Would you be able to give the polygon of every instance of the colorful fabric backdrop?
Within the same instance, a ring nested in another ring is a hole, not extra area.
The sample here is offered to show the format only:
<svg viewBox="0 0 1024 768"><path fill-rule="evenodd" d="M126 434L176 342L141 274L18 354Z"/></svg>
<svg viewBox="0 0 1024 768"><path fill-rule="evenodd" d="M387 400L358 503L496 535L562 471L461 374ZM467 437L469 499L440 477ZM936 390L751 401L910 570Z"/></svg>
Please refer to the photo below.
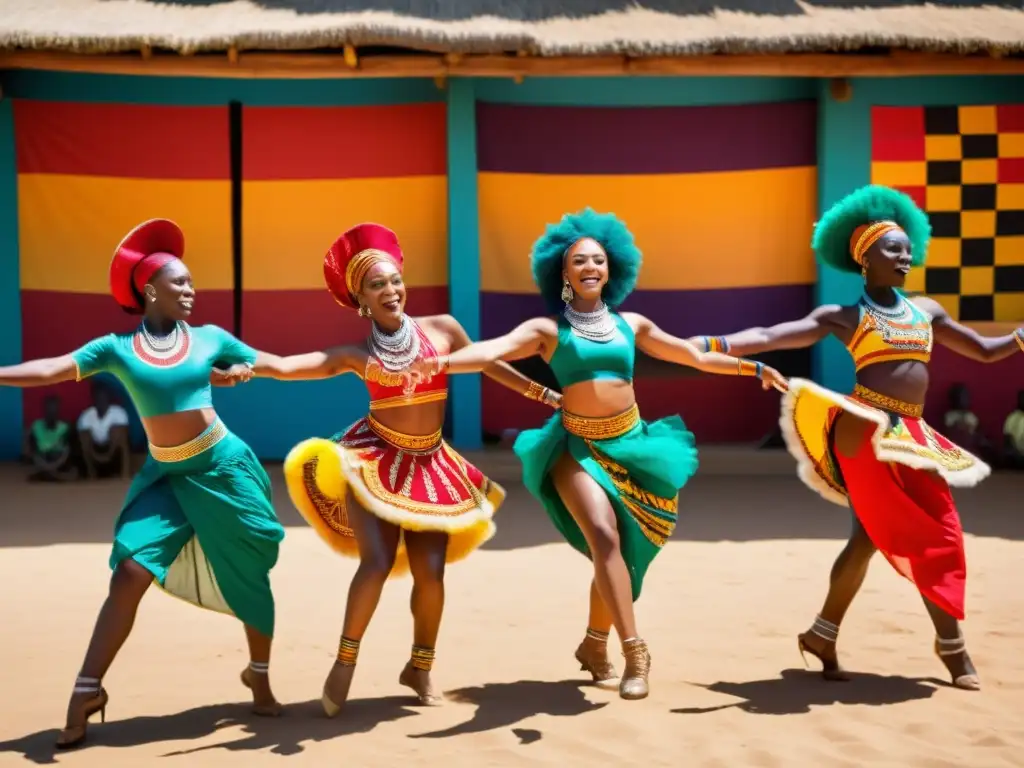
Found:
<svg viewBox="0 0 1024 768"><path fill-rule="evenodd" d="M120 310L108 293L108 265L117 243L132 227L151 217L171 218L181 224L187 234L185 257L202 292L194 321L232 327L234 281L231 252L231 196L228 110L224 107L177 107L71 103L18 100L14 104L19 192L19 228L23 356L28 359L65 354L92 338L117 330L128 330L138 321ZM88 387L65 384L57 391L64 402L63 417L73 420L89 401ZM37 418L48 390L25 389L25 419Z"/></svg>
<svg viewBox="0 0 1024 768"><path fill-rule="evenodd" d="M816 150L816 105L809 101L734 106L631 108L562 107L479 104L477 110L483 337L492 337L545 310L530 275L529 251L546 224L585 206L616 213L631 228L645 257L637 290L622 309L643 312L667 331L679 335L728 333L752 325L766 325L801 316L811 309L816 272L809 242L817 205ZM760 438L777 423L778 396L763 393L749 381L731 377L685 376L683 370L638 360L636 391L647 418L679 412L701 440L747 440ZM535 424L545 410L486 380L484 384L484 426L490 431ZM803 354L792 361L804 376L809 370L809 355Z"/></svg>
<svg viewBox="0 0 1024 768"><path fill-rule="evenodd" d="M282 355L362 340L369 331L369 322L335 303L326 289L323 274L323 257L331 243L349 226L371 220L393 228L403 246L409 311L413 314L447 313L447 213L445 104L441 103L388 106L315 107L244 107L243 116L242 264L243 307L242 330L247 343Z"/></svg>

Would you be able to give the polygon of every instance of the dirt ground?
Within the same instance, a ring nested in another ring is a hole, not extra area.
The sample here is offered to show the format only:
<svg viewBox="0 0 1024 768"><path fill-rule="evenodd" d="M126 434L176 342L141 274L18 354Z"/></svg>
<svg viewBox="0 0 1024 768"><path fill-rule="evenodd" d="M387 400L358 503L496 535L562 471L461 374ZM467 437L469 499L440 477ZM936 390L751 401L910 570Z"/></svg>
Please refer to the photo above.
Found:
<svg viewBox="0 0 1024 768"><path fill-rule="evenodd" d="M474 458L510 491L499 517L499 535L482 550L447 572L447 608L435 670L450 699L441 708L419 709L396 682L411 643L408 580L390 582L362 649L348 710L337 720L324 719L317 700L336 648L347 586L356 565L329 552L291 508L278 466L270 466L278 509L288 531L273 578L278 608L278 629L272 666L275 691L288 708L276 722L250 717L238 675L246 661L244 636L235 620L196 609L152 590L143 603L134 632L104 682L111 696L106 724L93 723L88 747L72 753L54 753L52 744L106 584L111 525L127 485L117 480L57 486L25 483L23 467L0 465L0 670L0 766L57 763L73 766L232 765L467 766L675 766L779 768L881 766L916 768L1024 766L1024 475L995 474L978 488L956 492L968 537L969 576L967 638L985 686L980 694L953 690L931 648L932 630L917 592L879 558L843 627L839 648L845 664L859 675L849 683L827 683L803 668L794 636L809 625L824 595L830 566L848 532L848 512L819 500L794 478L792 461L783 453L704 449L701 472L683 492L677 534L652 568L638 607L640 627L653 652L652 695L633 703L585 685L572 654L585 628L589 564L560 540L547 518L517 482L517 465L507 452Z"/></svg>

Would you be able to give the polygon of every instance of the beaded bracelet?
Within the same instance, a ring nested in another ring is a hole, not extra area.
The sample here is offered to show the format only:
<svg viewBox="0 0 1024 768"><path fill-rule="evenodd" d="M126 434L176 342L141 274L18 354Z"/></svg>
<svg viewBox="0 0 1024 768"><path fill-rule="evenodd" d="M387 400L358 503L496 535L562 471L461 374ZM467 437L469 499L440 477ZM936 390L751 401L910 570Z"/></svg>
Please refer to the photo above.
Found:
<svg viewBox="0 0 1024 768"><path fill-rule="evenodd" d="M1014 331L1014 336L1017 343L1023 352L1024 350L1024 328L1019 328Z"/></svg>
<svg viewBox="0 0 1024 768"><path fill-rule="evenodd" d="M764 365L759 362L739 358L737 361L737 371L739 376L754 376L760 379L763 373Z"/></svg>
<svg viewBox="0 0 1024 768"><path fill-rule="evenodd" d="M730 349L729 341L723 336L704 336L700 337L703 347L703 352L716 352L724 354L728 354Z"/></svg>

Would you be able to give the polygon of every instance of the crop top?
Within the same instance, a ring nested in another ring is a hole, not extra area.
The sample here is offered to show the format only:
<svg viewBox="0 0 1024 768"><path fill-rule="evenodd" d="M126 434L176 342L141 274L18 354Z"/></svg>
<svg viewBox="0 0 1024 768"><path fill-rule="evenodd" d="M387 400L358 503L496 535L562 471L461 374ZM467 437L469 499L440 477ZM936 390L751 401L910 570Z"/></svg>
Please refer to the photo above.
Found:
<svg viewBox="0 0 1024 768"><path fill-rule="evenodd" d="M558 344L551 357L549 364L561 388L586 381L605 379L632 381L635 361L635 334L627 322L618 313L612 313L620 334L606 342L598 342L581 337L574 332L564 317L558 317Z"/></svg>
<svg viewBox="0 0 1024 768"><path fill-rule="evenodd" d="M220 327L213 325L191 327L182 323L184 338L180 358L171 364L148 362L144 359L138 330L126 333L113 333L94 339L72 353L79 381L95 374L104 372L114 375L125 387L142 418L212 407L210 373L215 364L225 367L241 363L255 363L257 352Z"/></svg>
<svg viewBox="0 0 1024 768"><path fill-rule="evenodd" d="M927 314L900 294L900 303L893 309L881 307L864 296L858 304L860 315L858 326L847 347L854 361L856 372L876 363L903 360L929 362L933 344L933 335L931 321Z"/></svg>
<svg viewBox="0 0 1024 768"><path fill-rule="evenodd" d="M420 383L409 396L403 393L403 379L401 374L385 369L374 355L369 354L363 378L370 396L370 411L423 404L423 403L446 400L447 394L447 373L443 372L434 375L429 382ZM419 326L414 321L414 328L420 339L420 358L437 358L436 349Z"/></svg>

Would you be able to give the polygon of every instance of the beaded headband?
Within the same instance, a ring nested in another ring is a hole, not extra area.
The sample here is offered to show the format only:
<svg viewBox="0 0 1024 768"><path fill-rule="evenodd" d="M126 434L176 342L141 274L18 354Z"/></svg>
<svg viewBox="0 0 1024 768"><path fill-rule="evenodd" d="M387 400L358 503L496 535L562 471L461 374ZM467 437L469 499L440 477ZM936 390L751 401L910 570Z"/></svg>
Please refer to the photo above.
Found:
<svg viewBox="0 0 1024 768"><path fill-rule="evenodd" d="M857 264L864 266L864 257L869 249L886 234L895 231L904 231L896 222L889 220L884 220L861 226L854 230L850 242L850 250L852 257Z"/></svg>

